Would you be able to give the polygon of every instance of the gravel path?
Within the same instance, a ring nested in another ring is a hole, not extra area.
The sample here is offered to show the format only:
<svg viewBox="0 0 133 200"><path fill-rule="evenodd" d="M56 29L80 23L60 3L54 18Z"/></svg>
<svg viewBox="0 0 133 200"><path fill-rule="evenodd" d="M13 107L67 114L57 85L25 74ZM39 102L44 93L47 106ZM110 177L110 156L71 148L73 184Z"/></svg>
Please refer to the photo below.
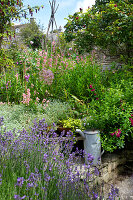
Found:
<svg viewBox="0 0 133 200"><path fill-rule="evenodd" d="M116 185L115 185L119 190L120 199L123 200L133 200L133 174L132 176L128 177L130 176L125 177L124 180L117 180Z"/></svg>
<svg viewBox="0 0 133 200"><path fill-rule="evenodd" d="M113 184L113 186L118 188L119 190L119 194L120 200L133 200L133 170L128 166L124 166L124 168L122 172L118 175L117 179L111 181L106 185L105 186L105 190L108 191L109 189L109 185Z"/></svg>

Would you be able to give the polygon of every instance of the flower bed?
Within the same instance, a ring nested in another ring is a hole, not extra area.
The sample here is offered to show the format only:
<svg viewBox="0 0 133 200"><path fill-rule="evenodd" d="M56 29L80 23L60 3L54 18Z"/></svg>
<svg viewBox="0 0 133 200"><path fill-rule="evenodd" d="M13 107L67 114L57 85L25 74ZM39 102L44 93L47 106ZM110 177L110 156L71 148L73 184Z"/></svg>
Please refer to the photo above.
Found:
<svg viewBox="0 0 133 200"><path fill-rule="evenodd" d="M50 51L47 52L40 50L33 51L29 49L17 53L16 68L6 69L1 73L0 90L0 101L5 102L11 105L14 103L23 105L27 112L31 111L35 114L41 113L46 118L48 112L50 116L46 119L49 124L54 121L56 124L61 120L67 126L71 120L71 127L74 128L79 126L83 131L85 128L94 129L99 129L101 138L102 147L107 151L113 152L116 149L124 148L126 139L131 140L133 137L133 125L132 121L133 97L132 72L126 71L124 67L116 70L114 63L110 71L106 70L102 71L102 66L98 66L95 62L94 55L85 56L79 55L75 52L65 55L57 53L56 48L54 48L52 56ZM80 123L86 117L86 122L80 124ZM59 101L59 103L54 103L54 101Z"/></svg>
<svg viewBox="0 0 133 200"><path fill-rule="evenodd" d="M63 154L60 150L62 147L58 150L60 151L55 150L57 143L58 142L54 141L50 142L49 137L55 138L56 134L52 128L48 133L47 130L47 125L44 120L40 120L37 124L36 120L28 133L25 129L19 132L19 136L12 133L11 131L7 132L2 130L3 118L0 118L0 152L1 156L0 161L1 162L0 169L0 195L1 199L14 199L18 200L23 199L48 199L46 200L55 199L89 199L96 199L101 196L104 198L102 193L98 193L98 191L95 183L92 178L97 175L97 171L92 173L91 172L92 165L93 161L93 157L90 155L88 155L89 164L84 166L84 174L78 170L76 165L74 164L73 160L75 161L80 158L83 152L78 150L74 153L70 153L73 145L73 140L69 139L72 137L72 133L68 132L64 149ZM112 197L117 196L116 190L113 188L113 192L109 194L109 198ZM62 142L62 137L59 137L58 141ZM82 174L83 174L85 178L81 181ZM92 180L90 185L90 181L88 180ZM43 132L43 137L42 134L42 130Z"/></svg>

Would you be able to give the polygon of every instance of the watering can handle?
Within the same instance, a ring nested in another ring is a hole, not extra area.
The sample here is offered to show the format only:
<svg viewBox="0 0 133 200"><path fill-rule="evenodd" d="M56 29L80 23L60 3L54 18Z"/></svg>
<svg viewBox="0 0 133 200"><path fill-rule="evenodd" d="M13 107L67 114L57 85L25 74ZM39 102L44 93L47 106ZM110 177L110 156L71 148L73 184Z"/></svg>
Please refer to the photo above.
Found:
<svg viewBox="0 0 133 200"><path fill-rule="evenodd" d="M85 135L84 134L80 129L76 129L75 132L79 133L85 140Z"/></svg>
<svg viewBox="0 0 133 200"><path fill-rule="evenodd" d="M101 153L101 157L103 155L105 151L103 150Z"/></svg>

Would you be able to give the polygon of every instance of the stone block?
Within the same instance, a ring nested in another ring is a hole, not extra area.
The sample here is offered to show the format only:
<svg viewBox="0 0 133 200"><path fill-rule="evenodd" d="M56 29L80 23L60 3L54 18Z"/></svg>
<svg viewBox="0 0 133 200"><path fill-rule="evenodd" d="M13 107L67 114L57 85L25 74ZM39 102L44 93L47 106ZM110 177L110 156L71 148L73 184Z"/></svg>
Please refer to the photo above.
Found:
<svg viewBox="0 0 133 200"><path fill-rule="evenodd" d="M115 162L113 162L112 165L112 169L115 170L119 164L119 162L117 161Z"/></svg>
<svg viewBox="0 0 133 200"><path fill-rule="evenodd" d="M112 163L109 163L108 168L108 173L111 173L112 169L113 171L113 167Z"/></svg>
<svg viewBox="0 0 133 200"><path fill-rule="evenodd" d="M102 175L108 173L108 167L109 166L105 167L102 169L101 168L101 173Z"/></svg>
<svg viewBox="0 0 133 200"><path fill-rule="evenodd" d="M107 183L111 178L109 173L105 173L107 174L103 174L102 178L105 183Z"/></svg>

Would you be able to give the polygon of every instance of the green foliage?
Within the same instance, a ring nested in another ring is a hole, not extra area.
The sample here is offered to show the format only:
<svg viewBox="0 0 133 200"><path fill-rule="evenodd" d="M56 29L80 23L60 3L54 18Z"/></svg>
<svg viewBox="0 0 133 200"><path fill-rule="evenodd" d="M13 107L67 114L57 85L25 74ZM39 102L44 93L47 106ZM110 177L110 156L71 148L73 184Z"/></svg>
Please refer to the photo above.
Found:
<svg viewBox="0 0 133 200"><path fill-rule="evenodd" d="M1 77L0 86L0 93L1 93L0 97L0 101L5 102L3 101L9 102L20 103L22 99L22 94L24 90L23 89L23 83L22 83L19 75L15 72L14 68L11 68L11 70L4 74L5 73L2 73L3 77L2 79Z"/></svg>
<svg viewBox="0 0 133 200"><path fill-rule="evenodd" d="M33 49L37 49L42 48L41 40L43 39L45 42L45 37L40 29L39 24L38 26L34 20L32 21L28 24L26 24L24 28L21 28L20 33L21 36L25 43L26 44Z"/></svg>
<svg viewBox="0 0 133 200"><path fill-rule="evenodd" d="M91 57L84 57L76 56L76 62L73 61L73 59L67 59L69 60L65 63L70 67L66 67L62 72L61 70L59 71L63 73L55 73L54 78L52 85L56 85L56 87L51 87L50 89L53 95L56 95L56 97L64 99L68 98L68 100L71 96L72 95L76 96L77 98L86 102L90 102L93 98L95 99L99 97L100 92L101 88L101 78L100 73L101 75L101 71L100 67L93 62L93 56ZM96 85L95 86L95 92L90 90L88 86L92 84ZM63 87L63 91L62 89Z"/></svg>
<svg viewBox="0 0 133 200"><path fill-rule="evenodd" d="M98 3L90 9L88 9L86 13L80 12L76 12L73 16L69 15L68 21L66 25L65 26L65 32L66 40L71 42L74 38L75 41L74 41L77 47L81 52L88 51L95 46L99 46L104 49L108 49L109 50L111 54L119 55L121 54L126 62L132 63L133 43L132 36L133 38L132 24L133 26L132 20L133 22L133 4L129 1L110 1L109 3L105 3L103 0L102 3Z"/></svg>
<svg viewBox="0 0 133 200"><path fill-rule="evenodd" d="M16 20L20 20L22 17L27 18L28 12L29 12L32 17L34 11L38 12L40 9L40 7L36 6L33 8L32 8L28 5L27 9L26 10L23 6L23 0L1 0L0 5L0 48L1 50L1 45L4 34L5 31L8 37L11 38L11 21L15 19ZM42 8L44 7L42 6L41 6Z"/></svg>
<svg viewBox="0 0 133 200"><path fill-rule="evenodd" d="M2 49L0 49L0 56L1 54L0 59L0 73L6 69L10 69L14 67L15 67L13 60L8 57L6 50Z"/></svg>
<svg viewBox="0 0 133 200"><path fill-rule="evenodd" d="M12 41L14 42L11 42L9 47L6 51L7 54L9 58L13 60L15 64L16 63L17 63L19 53L27 49L26 45L25 45L22 43L16 40ZM15 67L17 68L17 64Z"/></svg>
<svg viewBox="0 0 133 200"><path fill-rule="evenodd" d="M63 126L63 127L67 128L71 128L72 132L76 132L74 131L78 128L81 129L82 127L81 119L67 118L69 119L59 121L59 124L60 122Z"/></svg>
<svg viewBox="0 0 133 200"><path fill-rule="evenodd" d="M91 102L89 110L89 115L92 117L88 117L85 121L86 125L87 128L92 129L99 129L101 132L101 137L102 145L104 149L111 152L118 148L124 148L125 140L126 137L130 136L133 130L133 128L130 119L132 112L133 105L132 102L127 101L131 99L126 98L125 92L121 90L123 89L117 88L108 88L105 93L102 100L100 102L96 103L95 102ZM116 135L116 134L119 129L122 133L120 135Z"/></svg>
<svg viewBox="0 0 133 200"><path fill-rule="evenodd" d="M58 100L53 100L55 101L51 101L45 109L44 112L49 118L52 121L56 123L60 120L65 120L70 117L73 116L73 111L72 113L71 104L70 106L69 102L62 102Z"/></svg>
<svg viewBox="0 0 133 200"><path fill-rule="evenodd" d="M133 95L132 72L129 67L128 71L126 65L119 69L113 64L111 70L104 70L96 64L93 55L85 56L78 55L73 49L69 49L67 57L55 52L55 42L53 45L53 54L38 50L34 51L30 49L26 49L23 51L16 54L17 67L11 70L7 69L1 73L0 90L0 101L5 102L15 102L15 104L23 104L24 110L34 116L39 114L44 116L49 125L53 122L58 123L59 120L68 120L65 124L70 123L71 127L77 126L77 122L86 117L87 122L85 123L90 124L82 127L101 129L101 139L103 148L108 151L112 151L118 148L123 148L126 138L132 138L132 117L131 117L133 105ZM119 137L118 132L121 133ZM55 99L60 101L54 101ZM68 103L62 103L66 101Z"/></svg>
<svg viewBox="0 0 133 200"><path fill-rule="evenodd" d="M55 46L55 50L56 54L58 53L61 54L65 54L63 55L67 57L69 54L69 49L71 46L71 44L67 42L66 42L64 34L64 32L60 33L59 32L58 40L56 42Z"/></svg>

